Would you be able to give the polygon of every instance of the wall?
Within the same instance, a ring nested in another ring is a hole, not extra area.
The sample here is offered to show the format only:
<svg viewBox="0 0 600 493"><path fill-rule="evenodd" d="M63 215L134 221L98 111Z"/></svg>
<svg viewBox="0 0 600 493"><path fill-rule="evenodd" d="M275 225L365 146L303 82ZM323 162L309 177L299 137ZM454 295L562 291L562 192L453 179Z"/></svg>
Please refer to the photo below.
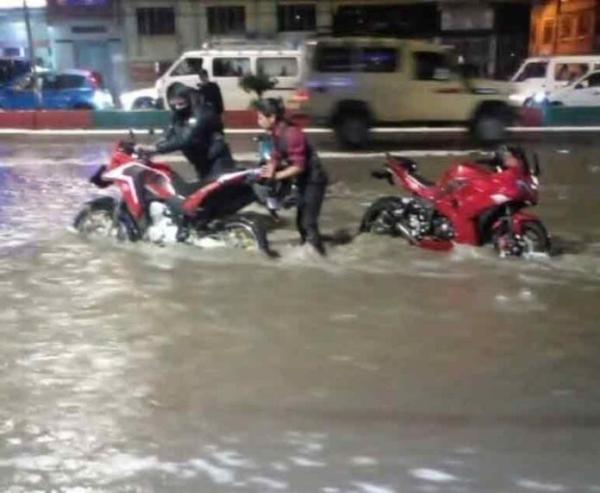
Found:
<svg viewBox="0 0 600 493"><path fill-rule="evenodd" d="M600 10L600 2L596 0L548 0L532 8L531 21L531 31L529 53L533 56L545 56L557 54L571 55L580 54L590 54L597 50L596 34L599 30L598 17Z"/></svg>
<svg viewBox="0 0 600 493"><path fill-rule="evenodd" d="M11 52L16 49L20 52L18 56L29 57L27 33L23 10L21 9L9 9L7 10L0 10L0 24L2 27L2 32L0 38L0 55L4 55L4 50L10 50ZM32 29L32 35L34 42L34 52L36 58L41 58L43 64L47 66L51 64L51 53L47 27L47 21L44 9L30 9L30 21Z"/></svg>

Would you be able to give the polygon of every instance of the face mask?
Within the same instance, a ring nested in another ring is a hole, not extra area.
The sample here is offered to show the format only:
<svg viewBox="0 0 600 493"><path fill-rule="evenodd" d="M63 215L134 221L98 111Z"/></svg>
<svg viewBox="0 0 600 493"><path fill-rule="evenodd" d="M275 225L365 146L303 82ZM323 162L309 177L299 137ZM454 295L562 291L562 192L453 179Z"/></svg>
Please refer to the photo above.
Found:
<svg viewBox="0 0 600 493"><path fill-rule="evenodd" d="M178 117L183 118L190 116L190 105L188 101L182 98L178 98L173 100L169 102L169 104L172 110Z"/></svg>

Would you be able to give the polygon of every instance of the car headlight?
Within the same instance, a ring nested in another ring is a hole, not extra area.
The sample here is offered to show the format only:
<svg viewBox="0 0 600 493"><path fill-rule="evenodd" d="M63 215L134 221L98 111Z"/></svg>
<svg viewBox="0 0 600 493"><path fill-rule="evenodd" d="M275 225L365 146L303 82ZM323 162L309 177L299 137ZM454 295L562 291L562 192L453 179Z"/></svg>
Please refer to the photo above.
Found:
<svg viewBox="0 0 600 493"><path fill-rule="evenodd" d="M509 95L509 100L516 102L520 104L525 100L523 99L525 99L523 95L518 93L514 93Z"/></svg>

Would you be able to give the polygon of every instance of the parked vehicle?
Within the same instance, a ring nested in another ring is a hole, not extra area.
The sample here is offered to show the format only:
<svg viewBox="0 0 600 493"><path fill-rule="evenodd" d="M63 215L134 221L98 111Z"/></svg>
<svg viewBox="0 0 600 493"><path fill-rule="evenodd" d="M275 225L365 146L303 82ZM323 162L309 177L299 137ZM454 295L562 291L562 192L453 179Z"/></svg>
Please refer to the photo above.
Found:
<svg viewBox="0 0 600 493"><path fill-rule="evenodd" d="M159 101L158 93L155 87L145 88L121 93L119 99L123 110L131 111L132 110L140 110L159 109L162 107Z"/></svg>
<svg viewBox="0 0 600 493"><path fill-rule="evenodd" d="M283 49L279 46L272 47L266 46L252 47L245 45L238 47L222 47L186 52L156 81L156 89L161 99L165 101L173 84L177 82L196 88L199 82L198 72L202 69L207 70L210 80L218 84L222 92L226 110L244 110L248 108L255 95L247 93L239 87L239 78L250 73L256 74L263 73L277 80L277 84L274 89L265 93L264 97L281 97L285 100L293 96L299 85L302 73L302 51L297 49Z"/></svg>
<svg viewBox="0 0 600 493"><path fill-rule="evenodd" d="M314 122L328 124L334 128L338 140L343 146L362 147L368 142L369 130L373 125L415 121L426 122L468 122L476 137L486 140L496 140L504 137L506 127L512 120L514 115L508 103L510 87L507 82L478 79L467 79L461 75L444 47L426 42L395 39L358 37L354 38L323 38L310 45L306 72L302 89L297 95L300 111L306 113Z"/></svg>
<svg viewBox="0 0 600 493"><path fill-rule="evenodd" d="M584 56L560 56L527 58L512 78L514 90L510 97L513 102L520 105L527 104L534 100L541 102L551 92L571 84L590 72L600 68L600 55L588 55Z"/></svg>
<svg viewBox="0 0 600 493"><path fill-rule="evenodd" d="M546 102L552 105L586 107L600 107L600 71L594 71L577 80L569 86L556 90L544 96L542 102Z"/></svg>
<svg viewBox="0 0 600 493"><path fill-rule="evenodd" d="M272 256L264 226L255 216L245 215L238 211L255 202L262 203L254 190L260 175L260 167L232 171L203 181L186 182L166 164L153 162L149 157L135 154L133 141L118 143L115 147L109 164L98 169L89 181L101 188L114 187L119 197L103 196L89 201L75 218L74 227L84 235L93 235L116 238L123 241L147 241L163 245L180 242L196 246L223 246L257 250ZM272 214L279 206L279 197L272 197L276 200L263 203Z"/></svg>
<svg viewBox="0 0 600 493"><path fill-rule="evenodd" d="M402 237L411 244L430 249L443 250L451 249L455 243L480 246L491 242L500 256L520 256L548 252L550 248L550 239L542 222L535 216L524 211L526 207L537 204L539 167L536 155L532 166L521 148L500 151L489 161L472 162L468 161L453 163L436 184L419 175L416 163L400 156L389 156L383 169L372 172L375 178L388 180L392 184L410 193L410 197L389 196L378 199L365 212L360 227L361 231Z"/></svg>
<svg viewBox="0 0 600 493"><path fill-rule="evenodd" d="M31 72L31 65L29 61L25 59L16 57L0 57L0 86L5 86L18 77Z"/></svg>
<svg viewBox="0 0 600 493"><path fill-rule="evenodd" d="M101 75L95 72L83 70L67 70L58 72L46 72L37 75L37 82L35 76L30 72L19 77L6 87L0 88L0 109L9 110L22 110L38 108L36 84L39 88L40 101L38 106L43 109L65 110L76 109L107 109L113 107L113 100L111 94L104 88Z"/></svg>

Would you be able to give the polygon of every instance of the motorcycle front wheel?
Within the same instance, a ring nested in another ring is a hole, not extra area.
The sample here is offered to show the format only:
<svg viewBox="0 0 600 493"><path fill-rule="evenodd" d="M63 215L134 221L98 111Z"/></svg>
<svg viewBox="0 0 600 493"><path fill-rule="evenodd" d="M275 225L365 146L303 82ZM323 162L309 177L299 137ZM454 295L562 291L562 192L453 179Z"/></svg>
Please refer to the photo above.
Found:
<svg viewBox="0 0 600 493"><path fill-rule="evenodd" d="M85 205L75 218L73 226L82 236L88 238L92 237L113 238L119 241L135 241L135 233L132 229L132 225L126 219L123 215L116 212L117 205L114 199L110 197L102 197L92 201Z"/></svg>
<svg viewBox="0 0 600 493"><path fill-rule="evenodd" d="M551 247L551 241L546 229L540 221L525 221L522 226L522 231L520 235L512 235L504 226L494 233L492 241L496 252L501 256L525 256L539 254L546 254L550 253Z"/></svg>

